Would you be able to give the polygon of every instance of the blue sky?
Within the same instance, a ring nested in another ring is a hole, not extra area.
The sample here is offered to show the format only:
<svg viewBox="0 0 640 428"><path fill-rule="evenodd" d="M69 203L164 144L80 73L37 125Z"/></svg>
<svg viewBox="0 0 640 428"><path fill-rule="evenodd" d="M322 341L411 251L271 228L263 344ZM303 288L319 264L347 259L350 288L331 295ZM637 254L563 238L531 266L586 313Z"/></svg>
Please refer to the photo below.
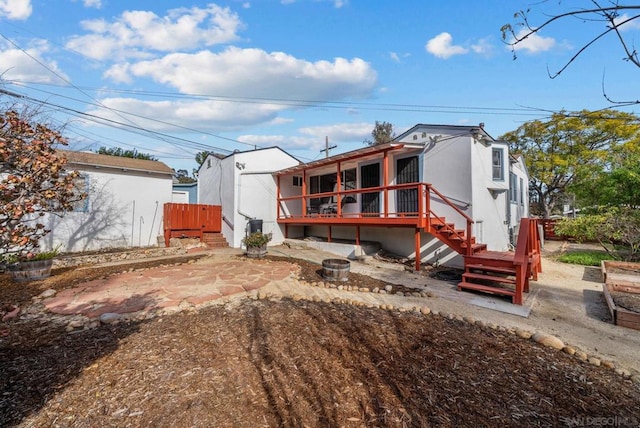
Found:
<svg viewBox="0 0 640 428"><path fill-rule="evenodd" d="M489 0L428 1L316 0L193 1L40 0L0 0L0 72L3 90L50 103L40 109L55 124L62 125L73 149L94 150L101 146L131 148L154 155L175 169L196 168L194 153L204 150L223 152L278 145L303 161L319 158L327 136L335 154L362 147L376 120L392 122L397 135L418 123L473 125L484 122L486 131L496 138L527 121L547 118L552 110L600 109L608 105L602 94L603 83L609 96L620 101L639 98L638 69L622 60L624 53L612 34L598 42L554 80L547 73L558 70L604 24L570 19L547 28L517 51L518 60L501 40L500 26L514 22L514 12L532 7L532 22L541 23L544 15L574 7L589 7L590 1L544 2ZM624 34L633 40L640 28L630 24ZM0 101L10 104L16 100L3 95Z"/></svg>

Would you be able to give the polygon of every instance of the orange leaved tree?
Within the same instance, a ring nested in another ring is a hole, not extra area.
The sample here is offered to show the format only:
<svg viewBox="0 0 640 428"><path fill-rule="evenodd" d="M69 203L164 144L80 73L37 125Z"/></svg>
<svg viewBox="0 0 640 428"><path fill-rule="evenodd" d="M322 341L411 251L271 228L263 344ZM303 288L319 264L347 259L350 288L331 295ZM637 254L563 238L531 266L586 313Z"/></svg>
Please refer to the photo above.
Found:
<svg viewBox="0 0 640 428"><path fill-rule="evenodd" d="M78 171L65 171L66 158L56 153L56 146L68 144L61 134L41 124L33 123L23 118L16 111L6 111L0 115L0 254L4 260L24 260L33 257L39 246L39 240L48 233L42 218L47 213L61 213L72 210L74 204L87 196L75 188L74 181L78 176Z"/></svg>

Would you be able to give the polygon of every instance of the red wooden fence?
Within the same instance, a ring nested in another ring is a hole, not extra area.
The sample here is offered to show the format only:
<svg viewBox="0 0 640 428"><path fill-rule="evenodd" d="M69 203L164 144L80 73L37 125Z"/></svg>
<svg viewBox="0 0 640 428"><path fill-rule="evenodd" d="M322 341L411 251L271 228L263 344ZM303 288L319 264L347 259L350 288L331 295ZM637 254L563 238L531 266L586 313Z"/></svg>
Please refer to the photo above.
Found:
<svg viewBox="0 0 640 428"><path fill-rule="evenodd" d="M221 232L222 215L221 214L221 206L198 204L188 204L166 203L164 206L164 214L163 219L165 244L168 248L170 239L176 237L197 237L202 241L204 233L213 232Z"/></svg>

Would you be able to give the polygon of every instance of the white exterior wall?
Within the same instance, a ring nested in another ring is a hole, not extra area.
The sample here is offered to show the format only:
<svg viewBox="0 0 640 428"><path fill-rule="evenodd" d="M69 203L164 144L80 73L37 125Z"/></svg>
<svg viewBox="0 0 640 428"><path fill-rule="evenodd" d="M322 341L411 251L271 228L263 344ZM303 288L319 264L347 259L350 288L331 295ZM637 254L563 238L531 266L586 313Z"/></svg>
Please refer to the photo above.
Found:
<svg viewBox="0 0 640 428"><path fill-rule="evenodd" d="M472 166L470 153L471 137L467 135L455 136L461 133L458 129L449 132L440 128L435 132L430 132L427 128L421 129L407 136L403 141L409 143L424 143L425 147L422 156L422 181L428 183L453 202L467 215L472 216L471 208L467 205L473 206L473 197L471 183ZM432 210L440 217L445 217L448 222L455 223L458 228L466 229L466 220L452 208L448 205L437 201L435 194L431 201ZM418 136L416 140L412 139L414 135ZM424 131L426 136L422 137ZM434 144L432 139L436 139Z"/></svg>
<svg viewBox="0 0 640 428"><path fill-rule="evenodd" d="M276 223L276 181L271 172L297 165L298 161L284 152L276 148L270 148L253 151L235 153L221 160L210 155L200 168L198 188L200 203L217 205L221 205L223 218L222 232L230 246L237 248L241 247L241 241L245 236L248 225L250 219L263 219L263 233L273 233L271 244L276 245L282 243L284 238L281 228ZM211 158L211 168L207 165Z"/></svg>
<svg viewBox="0 0 640 428"><path fill-rule="evenodd" d="M478 142L468 133L456 128L438 127L433 129L426 126L417 129L403 138L401 142L425 144L422 159L423 176L421 181L431 184L466 214L474 220L473 233L478 242L487 244L489 250L503 251L509 249L510 239L508 227L509 152L506 144L494 141ZM438 216L445 217L447 222L454 222L458 228L466 229L466 220L452 208L445 204L437 202L437 196L432 195L432 209ZM492 180L492 148L499 148L503 150L503 181Z"/></svg>
<svg viewBox="0 0 640 428"><path fill-rule="evenodd" d="M528 174L525 166L522 157L518 157L516 162L511 164L511 172L515 174L517 178L518 192L518 201L514 203L510 201L509 205L510 225L512 232L514 244L517 240L517 237L520 219L524 217L529 217L529 189ZM519 187L522 183L522 188Z"/></svg>
<svg viewBox="0 0 640 428"><path fill-rule="evenodd" d="M473 178L471 183L473 194L472 216L475 222L474 227L474 235L478 241L487 244L488 250L504 251L509 248L510 241L507 218L509 179L509 154L508 145L494 142L488 145L478 142L472 144L472 158ZM503 163L502 180L493 180L492 171L492 153L494 148L501 149L503 153Z"/></svg>
<svg viewBox="0 0 640 428"><path fill-rule="evenodd" d="M170 175L164 175L130 172L109 172L108 168L86 170L76 168L87 180L89 197L85 204L86 210L66 213L62 218L54 215L48 215L44 223L53 231L42 240L43 249L50 249L59 246L61 251L70 252L136 246L157 246L158 236L163 234L163 205L172 200L172 179Z"/></svg>

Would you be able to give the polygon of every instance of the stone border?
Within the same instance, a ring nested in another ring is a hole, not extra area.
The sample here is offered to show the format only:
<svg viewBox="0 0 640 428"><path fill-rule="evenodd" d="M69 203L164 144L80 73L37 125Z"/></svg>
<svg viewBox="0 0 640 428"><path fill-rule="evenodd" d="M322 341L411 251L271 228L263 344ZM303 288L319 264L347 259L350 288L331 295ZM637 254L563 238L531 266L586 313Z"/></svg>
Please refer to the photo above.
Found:
<svg viewBox="0 0 640 428"><path fill-rule="evenodd" d="M82 265L98 265L111 262L143 260L148 258L189 254L187 248L173 247L153 247L141 249L112 252L100 252L85 254L81 253L77 254L72 253L58 256L54 259L53 268L67 267L74 267Z"/></svg>

